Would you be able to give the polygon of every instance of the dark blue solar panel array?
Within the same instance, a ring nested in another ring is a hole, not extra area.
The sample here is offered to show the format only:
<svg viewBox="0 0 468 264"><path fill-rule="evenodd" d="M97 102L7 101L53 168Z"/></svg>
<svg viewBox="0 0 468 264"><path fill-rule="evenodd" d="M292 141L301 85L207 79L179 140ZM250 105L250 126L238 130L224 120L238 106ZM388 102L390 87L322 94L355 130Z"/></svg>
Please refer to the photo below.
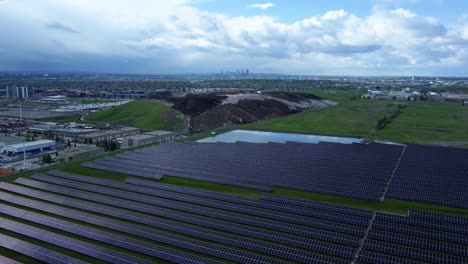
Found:
<svg viewBox="0 0 468 264"><path fill-rule="evenodd" d="M180 263L219 263L204 258L179 252L172 249L166 248L131 238L123 236L82 225L59 219L20 209L6 205L0 204L0 212L4 214L12 216L46 226L64 231L70 233L123 248L156 257L173 262Z"/></svg>
<svg viewBox="0 0 468 264"><path fill-rule="evenodd" d="M12 259L0 255L0 263L5 264L21 264L21 262L16 261ZM7 236L5 236L0 234L0 244L2 240L3 239L8 240L15 239ZM21 253L22 252L16 251L17 252ZM40 253L40 250L39 251Z"/></svg>
<svg viewBox="0 0 468 264"><path fill-rule="evenodd" d="M271 263L277 263L278 261L258 255L232 249L176 235L173 235L137 225L94 215L75 210L49 204L14 195L10 195L6 193L0 192L0 199L8 202L42 211L49 213L63 216L68 218L85 222L110 229L126 233L178 247L187 249L233 261L244 263L248 262ZM291 260L306 262L314 261L314 256L300 251L296 250L294 256L291 256ZM285 253L283 256L287 256Z"/></svg>
<svg viewBox="0 0 468 264"><path fill-rule="evenodd" d="M109 171L119 173L132 175L147 178L159 179L163 176L161 174L155 173L151 170L142 168L136 168L123 165L119 163L115 163L110 166L110 165L105 162L99 161L97 161L92 163L86 162L81 165L84 167L91 168L93 169Z"/></svg>
<svg viewBox="0 0 468 264"><path fill-rule="evenodd" d="M301 255L300 251L262 242L211 230L204 229L178 222L157 218L131 211L116 208L66 197L47 193L5 183L1 183L0 188L6 190L29 196L34 197L68 206L108 215L144 224L177 232L181 232L188 235L202 238L253 250L256 251L278 256L291 255ZM348 258L352 256L353 249L341 246L333 245L307 239L300 239L296 238L292 241L291 237L277 235L273 237L267 233L261 234L257 233L258 237L267 240L277 241L282 238L283 243L296 247L308 249L332 255L341 256ZM318 256L313 260L318 262L321 258L326 262L330 262L330 258L322 256Z"/></svg>
<svg viewBox="0 0 468 264"><path fill-rule="evenodd" d="M102 181L101 184L121 189L122 191L117 192L113 189L96 185L37 174L31 178L65 186L147 203L183 211L262 227L265 223L276 227L276 230L290 232L284 228L306 230L295 225L291 225L286 222L361 236L364 234L364 228L369 222L359 218L356 223L363 227L357 227L349 224L326 221L321 219L306 217L220 201L214 201L210 199L195 197L190 195L178 194L115 182ZM344 222L346 218L345 216L337 217ZM259 216L259 217L251 217L244 214ZM153 196L168 198L168 199L162 199ZM243 214L232 213L227 211L242 213ZM218 209L213 209L208 207L213 207ZM154 196L142 195L149 194ZM273 219L281 222L272 221ZM143 194L134 194L135 192Z"/></svg>
<svg viewBox="0 0 468 264"><path fill-rule="evenodd" d="M21 183L33 186L34 187L59 193L97 201L107 201L111 200L114 204L119 201L121 207L126 206L130 209L163 216L168 217L168 215L177 221L183 218L195 220L208 221L225 225L237 226L243 230L246 226L234 224L237 223L254 226L271 230L275 230L291 234L314 238L319 234L328 235L331 242L336 242L355 243L356 239L348 235L331 233L326 231L302 226L289 224L269 219L231 213L225 211L187 204L130 192L120 191L116 191L110 188L100 187L93 185L86 185L83 183L70 184L65 182L67 180L54 180L55 182L65 186L66 185L95 192L99 194L96 194L51 184L42 183L23 179L19 179ZM354 235L361 236L364 228L351 226L337 225L336 231L340 232L345 231ZM322 226L331 229L335 226L324 222ZM123 199L111 198L100 194L111 195ZM211 217L230 221L232 222L210 219L206 218ZM37 175L32 177L44 179L45 181L46 177Z"/></svg>
<svg viewBox="0 0 468 264"><path fill-rule="evenodd" d="M387 183L403 150L401 146L382 144L313 144L288 142L284 144L270 143L266 144L240 143L229 144L219 143L208 144L202 143L167 143L117 155L116 157L108 157L92 163L103 167L112 167L114 163L138 170L144 168L151 169L157 173L181 177L226 184L267 191L274 187L280 187L376 201L380 199Z"/></svg>
<svg viewBox="0 0 468 264"><path fill-rule="evenodd" d="M83 264L88 263L49 249L35 245L25 241L12 237L0 233L0 247L2 247L30 257L42 262L58 264ZM21 263L2 256L0 256L0 263L5 264L16 264Z"/></svg>
<svg viewBox="0 0 468 264"><path fill-rule="evenodd" d="M468 151L463 149L414 145L409 145L406 150L390 185L387 196L389 198L401 199L433 204L438 204L453 207L468 208L468 195L465 194L468 189Z"/></svg>
<svg viewBox="0 0 468 264"><path fill-rule="evenodd" d="M153 263L127 254L126 254L113 250L62 235L48 231L8 219L2 218L0 216L0 228L39 240L54 245L87 255L92 257L112 263L120 263L124 264L139 263Z"/></svg>
<svg viewBox="0 0 468 264"><path fill-rule="evenodd" d="M6 183L0 183L0 188L11 193L0 192L0 200L48 213L61 216L165 244L240 263L274 263L279 261L260 255L224 247L228 245L274 256L287 260L308 263L344 263L351 260L357 247L357 242L363 236L341 234L336 230L323 237L328 231L318 229L316 240L270 231L266 228L259 228L227 222L210 217L202 216L198 213L187 213L170 209L153 205L153 200L159 202L166 200L182 204L185 199L192 198L194 206L210 199L212 203L204 205L208 210L219 208L230 214L240 210L246 210L244 216L248 218L256 214L246 209L258 208L263 220L281 219L281 215L294 215L285 208L298 211L305 210L321 212L323 216L329 213L334 215L329 221L340 225L339 221L332 220L338 215L369 221L372 213L368 211L312 201L284 197L279 195L263 194L260 200L253 200L189 188L134 179L128 179L127 184L55 171L49 173L56 176L33 175L42 182L20 178L15 182L36 188L62 194L58 195ZM444 263L468 263L468 219L418 211L411 211L409 217L378 212L358 257L358 263L417 263L421 262ZM133 250L152 255L148 250L155 245L128 238L47 216L0 204L0 213L83 236L102 242L123 247L131 245ZM127 220L126 222L46 203L52 202L84 210ZM133 224L131 222L143 224L190 236L186 237L167 233ZM311 250L325 255L320 255L289 247L285 247L280 244ZM41 202L11 194L12 192L47 201ZM181 254L188 254L172 250L180 262ZM220 243L215 245L195 238ZM257 239L275 242L279 244L270 244ZM307 215L301 214L299 219L307 219ZM245 238L237 235L250 236L255 239ZM233 234L216 231L216 229L229 232ZM175 221L157 217L173 218ZM319 220L327 218L311 217ZM335 235L342 236L337 241ZM326 240L338 244L329 244ZM74 199L69 196L87 200Z"/></svg>
<svg viewBox="0 0 468 264"><path fill-rule="evenodd" d="M298 250L290 248L278 246L232 235L199 228L181 223L162 219L157 219L137 213L96 204L77 200L73 204L72 199L67 199L68 202L62 201L63 197L43 193L34 191L28 195L55 202L61 201L65 205L87 210L148 225L177 232L196 237L238 247L247 249L302 262L305 259L312 259L317 262L317 256ZM352 254L352 250L348 248L338 246L334 247L328 244L310 240L311 241L305 241L301 244L296 244L296 246L321 252L349 258ZM0 199L13 203L19 203L23 205L31 207L30 201L27 199L11 195L6 196L0 192ZM24 188L3 183L2 188L11 191L17 191L18 193L25 194ZM48 206L46 212L67 214L67 210L61 211L58 209L50 209L54 206ZM38 206L37 201L33 206Z"/></svg>
<svg viewBox="0 0 468 264"><path fill-rule="evenodd" d="M182 221L195 224L201 223L205 226L231 232L234 231L242 235L247 235L257 239L262 239L287 245L311 250L331 255L348 259L352 258L354 249L349 247L320 242L319 240L335 242L356 247L360 237L358 236L347 236L336 231L328 232L324 230L316 229L312 229L317 236L312 236L315 240L293 236L282 233L272 232L266 229L258 229L247 226L239 226L233 223L227 223L219 226L223 222L212 218L208 221L201 222L196 220L206 220L196 215L188 215L181 212L174 211L171 213L180 213L184 217ZM142 197L148 196L145 201L146 205L130 201L128 196L123 200L116 198L112 198L93 193L86 192L50 184L20 178L16 182L28 185L33 187L93 201L157 215L161 212L156 213L151 211L152 208L150 199L162 199L157 197L140 194L140 203ZM317 262L322 261L326 263L333 262L340 262L339 260L319 255L312 254L295 249L273 245L271 244L267 245L263 242L241 238L240 240L232 238L232 235L226 234L222 234L228 241L224 243L245 247L249 246L251 250L278 256L288 259L304 262ZM132 188L136 188L147 191L154 191L154 189L150 189L139 186L97 179L89 179L96 185L87 186L84 182L84 177L81 178L81 183L78 181L62 179L55 177L35 175L34 178L45 180L53 180L63 186L72 183L79 183L73 188L101 188L99 189L94 189L93 192L110 189L115 193L127 193L122 189L126 186L133 190ZM79 203L82 209L89 210L86 205L83 208L83 201L72 201L73 198L59 197L49 197L54 195L9 184L1 183L1 188L7 190L55 202L59 202L69 206L77 206ZM209 237L211 230L205 230L197 233L197 237L204 233L208 233L204 237ZM167 217L166 208L158 208L162 213L162 217ZM102 187L107 184L115 188L118 186L123 191L118 191L115 189ZM101 208L95 208L94 212L103 212L110 213ZM146 218L141 218L137 215L135 218L127 217L123 219L139 219L146 221ZM175 222L178 227L172 227L173 230L178 230L182 224ZM247 208L250 206L234 203L229 203ZM129 215L129 213L116 212L122 215ZM276 203L277 207L286 206L281 204ZM195 199L203 197L195 196L191 196ZM219 202L223 204L228 202L219 200ZM314 261L302 261L300 260L310 259ZM271 205L276 204L273 202L267 202ZM101 187L96 186L99 181ZM296 227L311 229L302 226ZM113 211L120 210L108 208ZM177 217L172 219L180 221ZM269 221L266 217L262 219ZM329 229L333 228L330 224ZM360 227L361 230L366 227ZM298 216L302 218L306 216ZM272 217L277 217L271 214Z"/></svg>
<svg viewBox="0 0 468 264"><path fill-rule="evenodd" d="M296 206L292 206L289 204L278 203L273 201L261 200L255 200L216 193L190 188L155 182L150 182L143 180L129 178L125 180L125 182L136 185L154 188L161 190L168 190L173 192L193 195L241 204L253 206L259 208L272 209L272 210L325 219L339 222L348 223L360 226L367 226L370 218L372 214L369 211L361 210L356 214L352 208L350 208L335 206L339 210L334 210L327 208L327 204L321 203L316 203L321 207L317 206L311 210L308 208L301 205ZM49 172L50 174L60 176L64 172ZM66 178L75 177L70 175Z"/></svg>
<svg viewBox="0 0 468 264"><path fill-rule="evenodd" d="M364 244L363 250L359 256L359 261L365 263L375 263L379 258L382 262L395 263L403 263L402 258L408 260L420 262L441 263L468 263L468 227L466 218L448 216L422 212L410 212L409 216L401 216L378 212Z"/></svg>
<svg viewBox="0 0 468 264"><path fill-rule="evenodd" d="M286 197L278 195L268 194L262 194L261 197L262 200L273 201L279 202L285 204L299 206L314 209L326 210L328 211L335 212L352 215L363 217L370 219L372 216L372 212L367 210L341 206L313 201L309 200L298 199Z"/></svg>

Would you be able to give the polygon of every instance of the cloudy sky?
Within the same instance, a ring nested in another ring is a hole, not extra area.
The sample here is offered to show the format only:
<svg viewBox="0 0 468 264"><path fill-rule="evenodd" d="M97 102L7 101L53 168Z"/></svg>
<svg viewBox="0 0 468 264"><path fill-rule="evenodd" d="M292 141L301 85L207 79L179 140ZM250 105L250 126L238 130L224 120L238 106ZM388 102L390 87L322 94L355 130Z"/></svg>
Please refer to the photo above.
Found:
<svg viewBox="0 0 468 264"><path fill-rule="evenodd" d="M131 73L200 73L226 71L247 68L254 72L321 75L443 75L468 76L468 1L460 0L272 0L265 1L245 0L5 0L0 0L0 71L65 71Z"/></svg>

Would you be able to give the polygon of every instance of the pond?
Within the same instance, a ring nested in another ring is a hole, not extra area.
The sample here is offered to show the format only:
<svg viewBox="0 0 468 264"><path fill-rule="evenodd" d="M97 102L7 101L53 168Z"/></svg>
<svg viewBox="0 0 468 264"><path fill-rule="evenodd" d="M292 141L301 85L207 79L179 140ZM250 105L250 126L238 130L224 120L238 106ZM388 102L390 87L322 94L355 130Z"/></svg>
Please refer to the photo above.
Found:
<svg viewBox="0 0 468 264"><path fill-rule="evenodd" d="M267 143L269 142L284 143L288 141L296 142L309 143L317 143L321 141L339 143L349 144L354 143L359 143L363 140L359 138L344 137L324 136L318 135L300 134L290 133L268 132L261 131L241 130L234 130L229 132L201 139L196 142L211 143L218 142L233 143L239 141L254 143Z"/></svg>

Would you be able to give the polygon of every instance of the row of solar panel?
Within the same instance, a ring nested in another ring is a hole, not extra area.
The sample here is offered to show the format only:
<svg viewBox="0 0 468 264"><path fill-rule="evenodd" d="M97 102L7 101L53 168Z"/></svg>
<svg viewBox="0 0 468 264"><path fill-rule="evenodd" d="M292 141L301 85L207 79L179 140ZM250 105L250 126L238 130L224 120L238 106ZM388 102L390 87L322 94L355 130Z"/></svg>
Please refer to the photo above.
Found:
<svg viewBox="0 0 468 264"><path fill-rule="evenodd" d="M295 186L300 184L307 185L311 185L319 187L327 187L336 185L336 177L345 180L342 182L348 184L341 186L336 186L337 189L342 189L347 190L351 187L355 186L359 186L359 184L373 185L380 188L384 188L385 182L375 183L372 181L366 181L371 178L374 179L376 178L375 174L369 174L365 179L359 180L357 173L347 172L338 173L332 172L326 172L322 173L318 171L309 172L308 175L312 173L316 176L315 177L307 179L303 177L295 179L293 175L297 175L299 173L294 170L290 170L280 173L281 177L276 179L274 173L271 171L266 171L267 175L262 176L257 172L255 172L255 177L246 179L251 182L261 184L266 181L269 181L269 184L274 186L287 185ZM166 170L171 173L178 173L183 172L181 169L175 170L173 169L175 165L166 165L164 166L152 164L152 161L143 162L141 158L134 158L139 160L138 161L115 158L107 158L100 162L107 162L107 164L122 163L132 166L152 168L158 170ZM224 178L234 180L239 179L239 175L247 175L247 172L234 171L230 173L229 169L224 168L222 172L208 174L204 176L215 178ZM202 172L207 167L200 165L196 165L199 166L183 170L192 173L196 172L199 175L203 175ZM348 180L343 179L343 174L352 174L353 178ZM290 175L287 182L283 180L285 174ZM212 170L213 164L209 164ZM389 173L378 175L389 175ZM364 184L359 181L364 180ZM326 177L322 177L321 175L326 175Z"/></svg>
<svg viewBox="0 0 468 264"><path fill-rule="evenodd" d="M274 260L257 255L212 244L197 240L192 239L177 235L173 235L137 225L111 219L62 207L51 205L41 202L36 202L33 200L20 197L11 196L10 198L4 200L13 203L49 213L54 214L106 228L152 240L158 242L178 247L237 262L250 262L255 259L258 262L262 262L267 263L274 262ZM298 251L300 254L292 256L292 260L301 261L307 261L312 260L314 255Z"/></svg>
<svg viewBox="0 0 468 264"><path fill-rule="evenodd" d="M236 171L240 170L247 171L257 171L262 175L268 174L259 170L255 165L269 166L272 172L279 171L285 172L287 169L282 162L277 162L272 159L267 159L264 157L254 163L248 163L252 161L228 158L228 159L216 160L216 157L206 156L205 158L203 153L198 154L197 157L185 156L183 152L180 155L179 160L175 161L168 158L172 156L153 158L153 154L140 152L129 152L117 155L116 158L128 159L131 157L140 157L146 160L155 160L166 165L177 164L182 161L184 166L196 166L199 162L207 160L214 160L211 164L210 170L220 169L226 162L237 163L245 165L241 168L232 168ZM371 164L368 166L363 166L366 162L373 161L368 158L366 160L359 163L355 160L349 161L342 161L338 167L332 167L338 161L321 159L316 161L311 161L306 164L291 162L291 165L297 165L297 167L292 167L299 175L315 171L332 173L337 172L343 173L351 171L360 175L364 175L372 173L385 172L389 172L394 164L390 164L386 163L381 165ZM111 160L111 157L107 157L103 160Z"/></svg>
<svg viewBox="0 0 468 264"><path fill-rule="evenodd" d="M127 178L124 182L141 186L145 186L158 189L199 196L221 200L258 207L297 214L328 219L330 215L335 215L339 216L344 215L348 218L353 219L359 219L364 218L367 223L372 215L370 211L356 209L317 202L310 201L309 208L312 208L316 210L311 210L303 207L303 205L299 204L294 205L290 203L286 204L265 200L255 200L238 197L206 191L185 187L155 182L151 182L143 180L131 178ZM282 198L281 196L271 195L273 197ZM261 195L265 197L266 193Z"/></svg>
<svg viewBox="0 0 468 264"><path fill-rule="evenodd" d="M151 256L170 261L175 261L179 263L218 263L208 259L180 252L174 250L138 240L130 238L94 228L47 216L5 205L0 205L0 210L3 214L7 214L25 220L67 232L73 234L82 236L87 238L141 253Z"/></svg>
<svg viewBox="0 0 468 264"><path fill-rule="evenodd" d="M149 174L143 173L136 171L132 168L118 168L114 166L114 164L111 166L87 162L81 164L81 166L93 169L102 170L119 173L148 178L160 179L162 175L155 174L153 173Z"/></svg>
<svg viewBox="0 0 468 264"><path fill-rule="evenodd" d="M280 145L270 147L260 151L248 149L250 147L243 147L234 149L222 144L211 144L208 146L201 144L194 146L186 143L179 145L182 147L175 148L167 144L136 150L130 153L150 155L164 153L171 155L176 153L180 153L182 158L190 157L192 155L198 155L194 158L202 158L209 157L218 160L228 159L232 161L251 162L247 164L258 162L267 163L272 160L276 160L280 163L287 163L289 158L293 164L300 164L300 161L309 160L313 163L321 160L326 161L332 161L337 159L341 159L352 156L356 157L355 162L365 161L369 159L390 158L398 158L400 154L401 150L391 153L375 153L375 151L370 152L350 150L350 146L345 146L339 153L328 150L322 152L318 152L313 148L303 148L301 151L300 148L282 149ZM343 160L343 164L348 164L350 160ZM304 156L303 153L308 153L308 156ZM246 154L244 157L238 154ZM276 156L278 154L282 155L280 157ZM168 158L166 156L160 158ZM384 167L388 164L383 164Z"/></svg>
<svg viewBox="0 0 468 264"><path fill-rule="evenodd" d="M386 255L374 252L366 251L362 251L359 256L358 259L358 263L375 264L375 263L396 264L415 264L419 263L419 262L407 259L405 259L398 257Z"/></svg>
<svg viewBox="0 0 468 264"><path fill-rule="evenodd" d="M374 229L368 233L368 238L383 241L385 241L402 245L440 252L448 254L455 255L463 257L468 257L467 247L462 245L450 244L443 242L405 235L406 234L400 234L393 232Z"/></svg>
<svg viewBox="0 0 468 264"><path fill-rule="evenodd" d="M20 264L22 263L17 261L4 256L0 255L0 263L5 264ZM26 251L27 253L32 252L29 254L36 255L34 254L41 255L39 252L42 250L36 251L32 251L28 250ZM7 237L3 236L1 237L4 239L8 239ZM57 263L65 263L63 262L54 262ZM18 251L17 251L15 252L22 253ZM51 253L53 254L52 251Z"/></svg>
<svg viewBox="0 0 468 264"><path fill-rule="evenodd" d="M360 209L348 207L339 206L331 204L329 204L308 200L298 199L286 197L278 195L270 194L262 194L260 199L265 200L272 201L290 205L300 206L309 208L327 210L337 212L365 217L369 219L372 217L372 212L367 210Z"/></svg>
<svg viewBox="0 0 468 264"><path fill-rule="evenodd" d="M208 198L186 194L185 193L168 191L160 189L153 189L146 185L134 185L112 181L74 175L60 174L60 171L57 175L62 175L63 178L115 188L145 194L186 202L194 204L202 205L240 213L244 213L276 220L303 225L314 226L314 222L316 218L366 227L368 224L368 219L364 219L347 215L336 214L321 212L315 212L314 218L311 218L294 214L272 210L264 208L255 207L248 205L216 200ZM53 175L54 171L49 173Z"/></svg>
<svg viewBox="0 0 468 264"><path fill-rule="evenodd" d="M177 176L183 178L198 180L220 184L238 187L269 192L273 189L264 185L251 184L228 179L224 178L216 178L205 176L201 174L187 173L182 173L177 170L168 170L167 168L163 170L154 170L153 168L151 175L143 174L139 173L132 168L128 168L124 170L118 169L112 167L115 162L110 162L105 165L98 164L89 162L85 162L81 166L93 169L115 172L119 173L148 178L148 177L155 178L159 178L165 174L173 176Z"/></svg>
<svg viewBox="0 0 468 264"><path fill-rule="evenodd" d="M464 217L456 216L445 215L432 213L428 212L418 211L411 210L409 213L412 218L428 219L441 222L457 224L466 225L468 225L468 218Z"/></svg>
<svg viewBox="0 0 468 264"><path fill-rule="evenodd" d="M56 264L85 264L86 262L43 247L41 247L31 243L9 236L0 233L0 247L8 249L20 254L22 254L34 259L40 261L47 263ZM0 263L5 264L18 264L21 263L3 256L0 256Z"/></svg>
<svg viewBox="0 0 468 264"><path fill-rule="evenodd" d="M59 203L61 200L64 205L127 220L167 230L224 244L252 250L274 256L278 256L305 257L311 258L313 255L308 254L303 251L289 247L285 247L246 238L212 230L210 230L170 220L155 218L147 215L88 202L71 199L66 199L70 202L64 202L63 196L42 193L34 191L28 194L37 198ZM309 241L305 240L291 245L297 247L346 258L351 258L353 251L351 248L334 245L311 240ZM0 199L13 203L57 214L66 214L67 210L63 210L63 207L58 207L35 201L25 198L0 192ZM24 188L8 184L0 184L5 189L23 194L28 193Z"/></svg>
<svg viewBox="0 0 468 264"><path fill-rule="evenodd" d="M258 184L249 184L247 187L251 189L258 189L264 182L268 182L273 186L288 188L299 190L323 193L360 199L378 201L384 189L384 181L379 184L374 184L374 187L367 186L367 188L358 193L355 191L357 187L361 188L365 185L375 181L366 180L363 182L358 182L355 177L357 175L353 175L353 184L348 184L341 186L337 186L336 182L348 177L341 173L337 179L332 179L332 174L327 174L327 178L320 182L320 178L316 177L317 182L309 183L302 181L295 183L289 178L287 182L282 179L275 180L270 177L268 178L260 178L256 172L256 180L247 179L252 182L257 180ZM179 171L171 171L172 166L166 167L156 166L149 161L145 163L141 163L141 159L137 158L141 164L138 167L144 166L149 167L157 167L160 172L179 177L222 183L221 181L228 181L228 185L244 187L239 185L239 177L231 176L226 176L226 169L217 175L223 175L223 177L217 176L214 174L205 175L199 172L195 177L194 172L188 173L183 173ZM113 161L109 159L107 164L110 166L114 163L121 163L126 161ZM267 190L262 191L270 191L271 187L267 187ZM206 169L205 165L203 168L199 168L199 170ZM289 171L289 173L294 174L294 171ZM375 176L369 176L369 178L375 178ZM238 184L232 184L235 180ZM163 171L159 170L161 167Z"/></svg>
<svg viewBox="0 0 468 264"><path fill-rule="evenodd" d="M398 223L426 228L434 230L438 230L448 232L460 234L468 235L468 226L459 225L455 225L448 223L436 222L410 217L406 218L396 215L387 214L383 213L377 213L376 219L385 221Z"/></svg>
<svg viewBox="0 0 468 264"><path fill-rule="evenodd" d="M421 212L415 216L411 211L409 216L402 216L383 213L376 213L375 220L369 232L363 249L379 252L384 254L407 258L417 261L436 263L468 263L468 235L458 232L461 230L465 230L468 226L458 223L442 222L434 219L448 218L455 222L467 219L460 219L460 217L444 216L438 214Z"/></svg>
<svg viewBox="0 0 468 264"><path fill-rule="evenodd" d="M48 243L57 246L73 251L95 258L112 263L130 264L135 263L148 264L152 262L123 253L94 244L93 244L69 237L24 224L20 222L11 220L10 219L0 218L0 228L4 229Z"/></svg>
<svg viewBox="0 0 468 264"><path fill-rule="evenodd" d="M97 193L121 198L138 202L158 206L156 207L150 207L154 210L158 210L163 207L215 218L258 227L285 232L287 233L309 237L313 237L314 229L297 225L289 224L284 222L229 212L222 210L186 203L165 199L155 197L121 190L117 192L115 189L104 187L57 178L41 175L35 175L31 178L37 179L62 186L71 187L75 189L67 189L60 187L54 187L63 191L78 192L76 189L91 191ZM311 219L307 224L316 228L324 229L339 232L347 233L358 236L364 235L364 228L344 224L334 223L316 219L316 220Z"/></svg>
<svg viewBox="0 0 468 264"><path fill-rule="evenodd" d="M109 161L117 161L139 163L156 161L158 166L175 167L182 163L182 168L194 170L203 169L207 167L199 166L209 160L209 171L221 173L226 176L232 176L246 174L254 172L255 176L254 180L264 177L276 179L281 179L285 173L294 172L289 178L294 183L301 180L308 182L313 182L315 178L305 178L311 173L315 173L319 177L324 174L332 176L339 176L342 174L352 174L356 176L352 179L375 177L379 177L382 173L387 175L392 172L393 167L389 165L387 168L381 165L372 167L370 164L356 164L354 160L349 166L342 166L336 167L336 162L327 162L323 161L317 164L310 163L293 166L293 164L288 164L288 167L283 164L276 164L271 161L265 162L257 162L251 165L231 160L214 161L210 158L202 159L198 157L190 157L183 158L178 155L178 160L168 159L172 156L164 157L160 157L156 160L151 155L140 153L126 153L120 154L115 157L107 157L102 160ZM226 162L242 164L242 168L233 167L231 168L226 168ZM353 184L353 180L344 178L345 183ZM259 170L259 164L262 169L263 170ZM370 185L375 182L369 182ZM324 180L329 179L324 177ZM149 166L150 164L143 164Z"/></svg>
<svg viewBox="0 0 468 264"><path fill-rule="evenodd" d="M417 189L412 191L408 191L403 193L399 191L394 191L386 195L387 198L405 200L431 204L444 205L442 206L461 208L468 208L468 201L465 200L461 201L457 198L461 197L458 195L451 195L448 191L444 193L439 192L436 194L428 196L427 194L419 194Z"/></svg>
<svg viewBox="0 0 468 264"><path fill-rule="evenodd" d="M468 187L468 177L466 177L468 170L468 151L460 149L427 146L409 145L406 150L395 174L391 184L388 190L387 197L433 204L437 204L451 207L468 208L468 199L466 198L465 191Z"/></svg>
<svg viewBox="0 0 468 264"><path fill-rule="evenodd" d="M261 158L252 159L249 155L234 155L229 147L225 150L221 149L226 144L212 144L208 146L201 144L171 144L169 148L162 146L148 148L129 153L117 155L117 157L128 160L129 164L139 163L143 166L152 166L165 170L171 170L176 166L178 171L171 173L175 176L183 177L188 175L180 174L181 170L196 172L199 179L232 177L241 180L268 182L270 185L325 193L374 200L379 200L388 178L397 158L401 148L394 148L390 156L393 156L394 163L388 162L384 164L377 162L364 162L361 167L355 160L359 160L353 150L353 162L347 165L346 161L340 163L344 166L341 171L334 160L328 160L322 156L319 163L310 160L310 156L301 153L302 158L307 157L308 162L290 171L292 167L289 160L281 155L256 155ZM363 161L369 161L377 156L363 151ZM269 153L273 150L281 149L280 145L272 145L268 148L264 148L265 153ZM356 171L352 181L348 178L350 166L354 167ZM312 173L316 173L310 185L306 186L308 181L305 177ZM285 184L282 178L285 172L290 172L289 182ZM242 162L242 166L226 166L226 163L234 162ZM355 178L360 175L365 178L362 183ZM340 181L329 181L334 174ZM117 158L105 158L110 162L116 162ZM342 182L347 180L351 183L344 187ZM375 181L376 176L381 178L380 184ZM306 164L312 164L309 170L305 168ZM203 175L205 171L209 171L210 175ZM364 180L372 177L374 181ZM150 155L157 153L164 154L165 155ZM251 148L258 150L258 145ZM284 166L288 161L290 166ZM320 176L326 174L327 178ZM247 144L241 147L251 146ZM247 151L241 149L235 151ZM277 158L281 162L276 162ZM364 172L369 169L369 173ZM355 191L360 188L360 192Z"/></svg>
<svg viewBox="0 0 468 264"><path fill-rule="evenodd" d="M373 224L373 228L394 232L424 238L441 241L444 241L448 243L453 243L465 245L468 245L468 238L465 236L460 234L448 233L442 231L430 230L430 229L396 223L381 221Z"/></svg>
<svg viewBox="0 0 468 264"><path fill-rule="evenodd" d="M246 226L241 226L231 223L224 223L216 220L206 221L192 217L173 217L168 214L152 214L174 219L177 221L183 221L192 224L199 225L213 229L237 234L300 248L315 250L325 249L313 240L270 231ZM98 212L102 212L106 209L104 205L99 206L98 210L95 203L87 203L81 200L77 200L72 198L66 198L62 196L54 195L26 188L5 183L1 183L0 188L21 194L36 197L58 203L87 210ZM109 207L108 211L112 211L113 216L138 222L145 221L146 224L153 225L163 224L165 220L161 218L156 218L135 212L130 213L125 210ZM317 233L316 239L327 241L333 241L337 240L344 244L356 246L358 242L358 238L329 233L324 231L321 231ZM96 196L83 196L82 198L89 200L133 210L145 213L151 213L142 206L137 207L122 203L116 199L109 199L105 200L96 198ZM21 178L16 181L27 184L32 182L29 180L26 182ZM336 253L348 250L343 246ZM178 222L174 222L177 227L177 223L181 226L185 224ZM204 229L206 233L210 234L209 230ZM159 221L154 222L155 218Z"/></svg>
<svg viewBox="0 0 468 264"><path fill-rule="evenodd" d="M452 255L445 254L428 250L421 249L392 243L388 243L375 240L367 239L365 243L363 248L366 250L375 251L390 255L393 255L401 257L423 262L436 263L467 263L468 259Z"/></svg>

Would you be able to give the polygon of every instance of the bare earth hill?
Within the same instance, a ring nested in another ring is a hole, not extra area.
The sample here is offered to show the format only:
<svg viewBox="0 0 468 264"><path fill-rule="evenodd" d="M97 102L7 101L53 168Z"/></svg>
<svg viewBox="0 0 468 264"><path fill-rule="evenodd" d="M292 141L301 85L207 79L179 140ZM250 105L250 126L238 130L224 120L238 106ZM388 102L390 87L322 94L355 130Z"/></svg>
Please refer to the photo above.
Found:
<svg viewBox="0 0 468 264"><path fill-rule="evenodd" d="M310 109L318 109L327 107L335 104L333 101L326 100L312 94L300 93L265 93L261 94L239 94L219 95L215 94L189 95L182 97L170 97L165 99L174 104L172 108L177 110L190 117L190 131L195 132L204 131L236 124L250 123L258 120L277 117L296 113Z"/></svg>

